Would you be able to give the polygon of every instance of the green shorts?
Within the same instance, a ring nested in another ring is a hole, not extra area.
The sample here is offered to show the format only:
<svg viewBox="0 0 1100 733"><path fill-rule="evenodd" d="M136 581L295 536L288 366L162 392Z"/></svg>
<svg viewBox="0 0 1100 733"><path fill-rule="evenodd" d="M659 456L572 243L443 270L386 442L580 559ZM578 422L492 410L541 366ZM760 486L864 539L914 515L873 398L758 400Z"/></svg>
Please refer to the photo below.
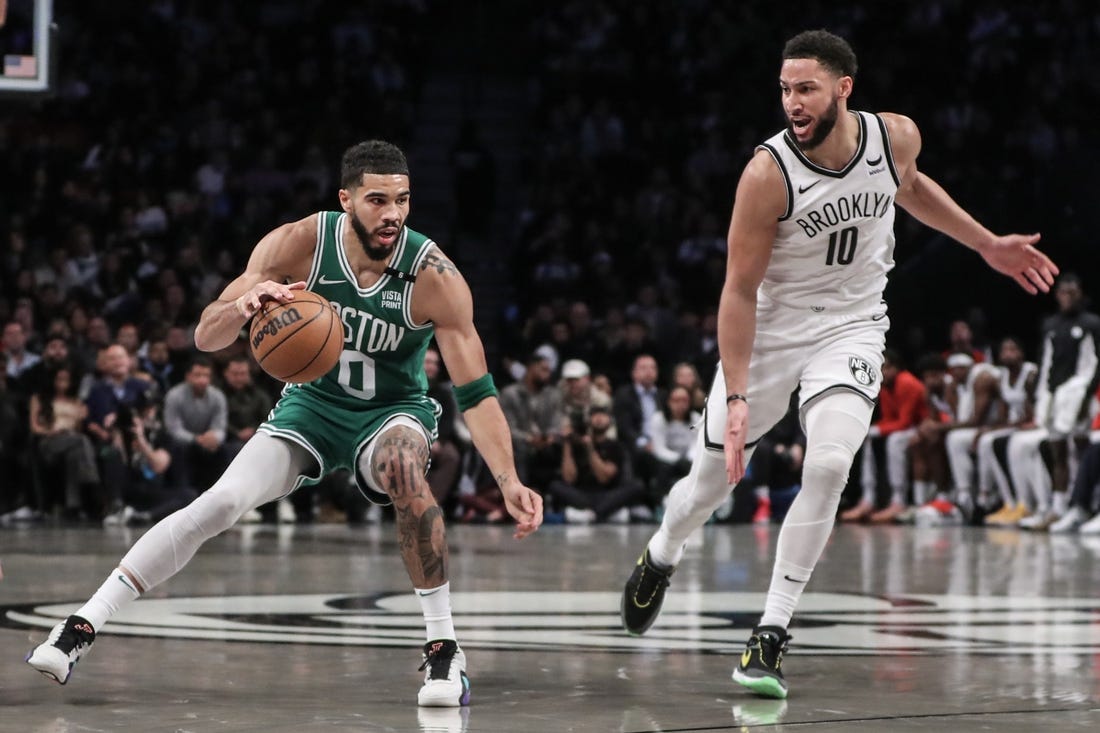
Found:
<svg viewBox="0 0 1100 733"><path fill-rule="evenodd" d="M388 422L404 417L422 430L429 445L437 438L437 419L440 409L438 402L428 397L374 406L364 401L357 409L349 409L323 397L301 389L293 389L282 395L266 421L258 427L258 431L299 444L313 455L318 467L315 475L301 474L293 487L316 484L327 474L341 468L350 470L356 478L357 486L368 500L384 506L392 502L388 495L370 486L370 481L357 470L360 457L370 446L373 439Z"/></svg>

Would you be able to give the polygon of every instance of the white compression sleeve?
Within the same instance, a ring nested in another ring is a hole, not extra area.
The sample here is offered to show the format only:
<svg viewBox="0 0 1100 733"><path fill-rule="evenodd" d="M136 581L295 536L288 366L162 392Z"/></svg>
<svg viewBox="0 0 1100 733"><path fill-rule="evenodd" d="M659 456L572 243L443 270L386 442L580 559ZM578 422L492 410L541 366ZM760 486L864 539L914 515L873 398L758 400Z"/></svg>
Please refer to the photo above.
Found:
<svg viewBox="0 0 1100 733"><path fill-rule="evenodd" d="M834 524L837 508L856 453L864 441L874 408L864 397L848 392L837 392L821 398L809 407L805 416L807 442L801 488L785 518L777 542L776 558L761 625L787 627L799 599L825 546Z"/></svg>
<svg viewBox="0 0 1100 733"><path fill-rule="evenodd" d="M134 545L119 564L132 573L145 591L160 584L182 569L204 542L233 526L245 512L279 498L291 490L298 475L308 469L314 458L301 446L263 433L256 433L244 446L218 481L188 506L170 515L149 529Z"/></svg>

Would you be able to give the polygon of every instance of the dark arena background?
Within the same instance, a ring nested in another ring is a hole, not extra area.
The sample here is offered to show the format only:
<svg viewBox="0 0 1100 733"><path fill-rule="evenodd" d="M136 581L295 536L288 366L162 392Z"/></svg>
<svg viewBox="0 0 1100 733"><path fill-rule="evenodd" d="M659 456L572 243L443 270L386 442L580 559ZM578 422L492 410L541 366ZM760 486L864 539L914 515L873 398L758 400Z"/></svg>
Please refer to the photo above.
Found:
<svg viewBox="0 0 1100 733"><path fill-rule="evenodd" d="M246 337L201 361L222 401L221 436L210 450L186 442L169 392L192 387L199 314L243 270L256 241L279 225L339 207L340 154L361 139L388 139L407 152L412 193L409 226L434 238L472 287L475 323L503 402L590 380L615 415L639 354L653 355L663 389L686 364L693 406L716 372L716 310L726 268L726 233L738 178L757 145L785 126L777 80L783 43L802 29L825 28L849 40L860 59L850 109L903 113L921 128L919 166L992 232L1042 233L1038 247L1080 282L1084 312L1100 288L1096 243L1100 13L1097 2L1008 3L943 0L885 3L568 0L549 3L478 0L270 0L265 2L0 0L0 325L0 731L39 733L90 731L588 731L1095 730L1100 723L1100 522L1086 522L1100 507L1100 419L1090 396L1063 460L1044 447L1039 465L1083 520L1027 527L983 521L1001 510L996 492L978 504L922 514L919 486L900 522L839 522L792 621L787 700L757 698L729 678L763 605L782 516L800 484L797 459L755 460L749 476L690 543L659 620L644 637L627 636L618 620L621 589L658 520L681 457L647 475L645 497L606 515L548 501L545 526L522 542L513 539L492 479L454 409L445 364L428 385L445 406L428 482L447 517L453 616L474 688L469 708L417 708L424 620L403 567L392 509L368 505L345 470L260 509L203 547L185 570L115 616L63 688L34 672L22 658L89 596L150 524L208 488L266 415L282 386L255 365ZM961 349L998 365L1002 339L1014 337L1028 361L1041 362L1045 320L1060 309L1053 292L1030 296L968 249L898 211L887 344L910 369ZM129 436L94 423L102 394L137 379L124 415L145 414L173 464L151 484L160 494L127 494L129 464L108 457ZM529 485L541 492L560 474L560 448L517 438ZM756 454L773 457L805 442L793 414ZM866 477L858 456L840 510L857 506ZM1097 388L1095 353L1065 367ZM891 501L885 471L871 486L880 508ZM538 432L512 420L515 435Z"/></svg>

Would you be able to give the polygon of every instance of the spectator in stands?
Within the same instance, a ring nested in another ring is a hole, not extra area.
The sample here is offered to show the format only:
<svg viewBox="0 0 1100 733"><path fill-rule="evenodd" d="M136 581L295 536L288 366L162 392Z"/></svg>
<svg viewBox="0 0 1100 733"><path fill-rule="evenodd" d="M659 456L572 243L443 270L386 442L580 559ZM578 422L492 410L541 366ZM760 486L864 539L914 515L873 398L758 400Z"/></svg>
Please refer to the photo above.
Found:
<svg viewBox="0 0 1100 733"><path fill-rule="evenodd" d="M552 370L548 358L536 352L528 358L525 373L522 380L506 387L500 392L499 400L512 434L513 451L520 480L527 485L544 486L556 468L556 453L554 447L559 438L560 430L560 408L558 391L550 386Z"/></svg>
<svg viewBox="0 0 1100 733"><path fill-rule="evenodd" d="M198 496L191 488L170 486L166 480L166 474L171 464L170 439L159 416L159 403L150 391L140 396L130 408L121 410L119 419L112 424L111 458L104 462L105 484L113 494L115 511L104 517L103 526L145 525L156 522L188 504Z"/></svg>
<svg viewBox="0 0 1100 733"><path fill-rule="evenodd" d="M48 336L44 345L40 360L23 373L21 381L30 395L52 387L51 381L57 370L62 367L68 367L75 383L74 387L80 383L82 373L71 363L67 341L64 335L56 333Z"/></svg>
<svg viewBox="0 0 1100 733"><path fill-rule="evenodd" d="M179 382L178 372L170 358L169 350L166 342L162 339L152 339L149 344L145 355L139 359L141 369L153 379L162 394L166 394L170 388Z"/></svg>
<svg viewBox="0 0 1100 733"><path fill-rule="evenodd" d="M627 458L623 445L608 436L612 423L612 416L607 409L593 406L583 432L575 433L569 425L564 426L562 437L561 478L550 482L548 491L557 510L562 511L568 523L585 524L612 519L617 522L629 522L629 507L643 501L644 493L640 485L624 476Z"/></svg>
<svg viewBox="0 0 1100 733"><path fill-rule="evenodd" d="M77 382L70 366L62 366L45 375L46 385L31 397L29 411L29 430L35 437L36 453L44 468L56 471L61 480L62 494L59 498L62 514L66 519L78 520L86 517L89 506L89 489L98 488L100 481L93 445L82 429L89 408L76 396ZM43 510L53 503L48 501L42 505ZM104 507L99 506L94 510L101 513Z"/></svg>
<svg viewBox="0 0 1100 733"><path fill-rule="evenodd" d="M131 375L131 358L123 346L115 344L108 347L102 352L102 377L94 382L85 401L88 407L86 428L98 449L109 444L111 440L109 428L120 405L133 405L137 398L149 388L148 383Z"/></svg>
<svg viewBox="0 0 1100 733"><path fill-rule="evenodd" d="M225 445L227 426L227 402L223 392L211 384L212 362L204 356L197 356L192 360L183 382L170 389L164 399L164 423L172 442L173 487L194 489L200 493L206 490L228 465L229 459Z"/></svg>
<svg viewBox="0 0 1100 733"><path fill-rule="evenodd" d="M589 365L584 360L572 359L563 363L558 389L560 393L559 403L562 409L559 418L559 424L569 423L577 434L581 431L581 427L587 423L590 410L595 406L611 409L612 398L605 392L596 387L591 377ZM617 437L613 429L611 437Z"/></svg>
<svg viewBox="0 0 1100 733"><path fill-rule="evenodd" d="M690 404L691 410L701 413L705 406L706 396L706 388L695 366L689 362L679 362L673 366L671 383L670 388L679 386L687 389L690 396Z"/></svg>
<svg viewBox="0 0 1100 733"><path fill-rule="evenodd" d="M649 489L649 500L653 508L657 506L676 480L689 472L697 444L694 429L701 419L701 413L693 409L691 402L691 390L683 385L675 385L668 392L664 403L650 418L648 432L652 442L652 454L656 461L656 471Z"/></svg>
<svg viewBox="0 0 1100 733"><path fill-rule="evenodd" d="M227 456L231 459L255 433L256 429L267 417L273 405L271 396L255 384L252 377L251 361L247 356L240 355L229 358L222 371L222 389L226 402L226 431L225 446Z"/></svg>
<svg viewBox="0 0 1100 733"><path fill-rule="evenodd" d="M17 321L10 321L5 324L0 344L7 359L7 365L6 372L8 379L15 383L20 382L23 375L40 360L40 356L26 349L28 337L23 325Z"/></svg>
<svg viewBox="0 0 1100 733"><path fill-rule="evenodd" d="M614 418L619 440L627 450L627 458L631 463L635 475L647 488L656 476L658 466L654 457L652 437L649 432L652 417L667 400L667 391L657 386L659 374L656 360L650 354L640 354L634 360L629 382L615 390L613 401Z"/></svg>

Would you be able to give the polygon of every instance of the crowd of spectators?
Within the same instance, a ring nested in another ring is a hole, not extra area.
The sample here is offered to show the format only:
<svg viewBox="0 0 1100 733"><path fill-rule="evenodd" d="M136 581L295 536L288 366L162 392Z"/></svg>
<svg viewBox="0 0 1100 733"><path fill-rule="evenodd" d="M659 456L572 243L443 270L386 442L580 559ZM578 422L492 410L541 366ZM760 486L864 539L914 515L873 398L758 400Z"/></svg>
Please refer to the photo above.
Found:
<svg viewBox="0 0 1100 733"><path fill-rule="evenodd" d="M695 421L717 360L716 304L725 268L725 228L739 171L756 145L781 125L775 79L781 42L803 27L825 26L850 38L862 62L853 106L908 113L925 134L921 165L995 230L1043 230L1043 247L1072 270L1087 262L1087 173L1097 141L1083 134L1087 92L1099 83L1086 71L1100 30L1100 12L1082 0L1062 0L1057 17L1041 6L1012 8L953 0L843 8L812 1L797 16L762 3L633 3L626 0L568 0L542 7L520 28L493 28L493 14L481 13L487 33L519 34L525 62L495 73L524 73L530 106L514 111L523 130L521 207L511 216L511 297L500 323L478 324L504 357L494 367L524 475L575 521L647 519L660 512L660 498L690 464ZM86 3L57 8L62 62L55 96L15 106L0 122L8 176L0 206L0 359L0 513L147 522L205 488L260 422L279 386L256 369L242 342L207 363L195 356L192 333L200 311L241 268L257 238L276 225L333 205L339 155L347 144L371 135L409 147L434 42L440 5L429 0L393 0L349 7L326 0L275 1L256 6L161 0L128 14L126 24ZM1012 332L1030 354L1039 352L1039 320L1050 301L1026 299L966 252L899 215L896 270L889 291L893 346L907 360L938 350L950 319L968 320L979 351ZM432 491L461 519L492 522L504 518L500 498L471 452L460 418L448 412L433 457ZM757 454L749 514L773 491L796 486L800 438L796 420ZM262 515L310 521L320 500L354 521L366 512L341 477ZM446 405L446 370L429 365L433 393ZM615 489L597 501L579 500L576 487Z"/></svg>

